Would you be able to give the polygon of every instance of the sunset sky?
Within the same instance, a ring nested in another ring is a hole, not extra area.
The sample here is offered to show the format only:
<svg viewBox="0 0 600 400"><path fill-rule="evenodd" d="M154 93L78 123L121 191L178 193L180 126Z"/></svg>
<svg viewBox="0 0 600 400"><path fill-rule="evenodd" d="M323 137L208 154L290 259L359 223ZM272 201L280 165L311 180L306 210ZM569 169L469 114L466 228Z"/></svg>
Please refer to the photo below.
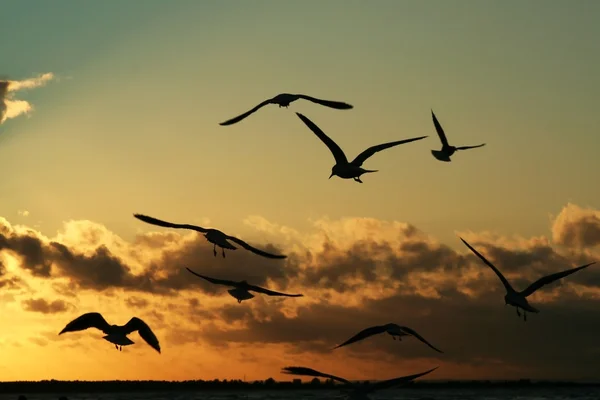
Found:
<svg viewBox="0 0 600 400"><path fill-rule="evenodd" d="M459 241L459 235L492 260L520 290L542 275L600 260L599 108L600 102L600 2L593 0L445 0L163 1L155 0L53 1L3 1L0 34L0 78L11 82L0 94L0 380L77 379L291 379L278 371L286 365L304 365L351 379L386 378L417 373L439 365L429 379L561 379L600 380L600 263L530 296L529 301L542 311L524 323L503 300L504 290L498 278ZM124 324L134 315L146 320L158 336L163 352L159 355L134 332L130 338L137 343L118 352L94 330L57 336L68 321L89 311L100 311L111 323ZM294 113L304 113L353 157L371 145L423 135L429 138L378 153L363 165L380 172L364 175L362 184L329 176L335 159ZM214 258L211 244L195 232L153 227L133 218L135 212L171 221L215 227L260 247L288 254L287 260L269 260L241 250ZM184 266L216 278L240 280L306 296L280 299L261 296L240 304L221 287L210 286L186 272ZM283 109L270 105L239 123L225 128L218 124L283 91L354 104L352 111L338 111L300 100ZM332 352L331 348L367 326L391 322L412 327L445 353L440 355L411 337L398 342L383 334ZM441 147L430 117L433 108L452 145L488 145L454 155L452 163L437 162L429 151Z"/></svg>

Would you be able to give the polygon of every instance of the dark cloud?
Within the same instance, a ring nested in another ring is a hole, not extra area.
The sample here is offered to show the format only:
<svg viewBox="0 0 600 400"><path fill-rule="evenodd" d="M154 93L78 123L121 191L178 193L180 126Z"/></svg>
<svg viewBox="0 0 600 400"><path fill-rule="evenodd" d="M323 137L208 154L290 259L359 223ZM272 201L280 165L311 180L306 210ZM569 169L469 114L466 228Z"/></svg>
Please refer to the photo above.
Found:
<svg viewBox="0 0 600 400"><path fill-rule="evenodd" d="M147 307L149 303L146 299L138 297L132 296L134 297L130 297L125 300L126 305L131 308L145 308Z"/></svg>
<svg viewBox="0 0 600 400"><path fill-rule="evenodd" d="M36 299L29 299L22 302L23 308L24 310L33 312L37 312L45 314L50 314L61 313L69 310L73 307L71 305L62 300L54 300L50 302L42 298Z"/></svg>
<svg viewBox="0 0 600 400"><path fill-rule="evenodd" d="M553 239L557 244L577 248L591 247L600 245L600 211L589 209L584 209L572 204L568 204L557 217L553 225Z"/></svg>
<svg viewBox="0 0 600 400"><path fill-rule="evenodd" d="M6 94L7 96L9 82L5 80L0 80L0 123L4 122L4 117L6 113L7 107L6 102L5 104Z"/></svg>
<svg viewBox="0 0 600 400"><path fill-rule="evenodd" d="M413 359L432 358L444 362L475 366L488 365L496 359L507 365L520 365L531 374L526 377L543 377L553 379L579 379L584 376L593 376L600 368L600 348L597 344L597 333L600 329L599 311L596 302L567 295L567 302L544 303L541 313L531 316L526 323L516 316L514 308L503 306L502 291L491 288L490 292L475 300L456 291L439 299L429 299L418 296L395 296L383 299L366 301L361 307L351 308L324 303L320 303L300 308L296 318L288 318L281 312L273 311L270 319L255 318L253 314L245 315L246 326L242 329L224 330L209 324L203 327L202 335L198 340L214 343L264 344L273 343L290 344L290 353L310 352L332 357L339 353L345 353L361 359L376 361L384 356L399 362ZM405 338L401 341L394 341L388 334L381 334L340 349L331 349L365 327L393 322L413 328L445 353L440 355L414 338Z"/></svg>
<svg viewBox="0 0 600 400"><path fill-rule="evenodd" d="M37 237L31 234L16 235L18 234L7 235L0 232L0 251L5 250L10 251L22 259L21 266L30 271L34 276L46 277L50 277L50 264L47 259L47 253L44 245Z"/></svg>
<svg viewBox="0 0 600 400"><path fill-rule="evenodd" d="M138 256L143 259L143 245L164 251L138 274L105 246L99 245L94 251L82 253L76 249L57 242L44 243L33 233L18 235L0 227L0 249L11 252L21 259L23 269L41 278L69 277L69 290L84 289L100 291L125 288L129 294L125 304L149 322L154 329L164 329L164 340L171 344L207 342L216 347L284 344L292 355L306 352L325 356L342 353L366 360L375 360L380 357L396 361L432 358L438 361L478 367L493 364L508 377L513 365L523 366L531 378L568 379L587 377L600 369L600 348L595 341L600 328L600 306L591 294L580 295L573 283L584 286L587 291L600 293L600 266L593 266L540 290L559 295L554 301L544 301L537 292L528 299L542 311L525 322L516 316L515 308L504 306L504 289L498 277L456 238L456 249L435 243L411 225L390 240L379 238L362 239L344 247L326 238L320 251L291 253L285 261L266 260L243 250L227 253L227 259L212 256L212 247L202 236L189 240L176 235L142 235L136 239ZM517 289L523 289L539 277L592 261L589 249L560 249L541 239L523 240L515 245L471 235L464 238L499 268ZM228 296L225 287L210 284L188 273L184 267L215 278L240 280L285 291L288 286L320 296L316 304L313 298L272 298L258 294L254 299L238 304L233 298L217 309L204 295L182 300L196 291L211 295ZM365 327L393 322L413 328L445 353L440 355L412 337L399 342L384 334L330 353L332 348ZM283 308L287 304L298 305L297 315L291 318ZM185 323L172 324L168 315L185 316ZM343 305L342 301L365 298L358 306Z"/></svg>
<svg viewBox="0 0 600 400"><path fill-rule="evenodd" d="M178 290L190 288L198 288L209 294L222 293L225 288L213 285L189 273L184 267L189 267L205 275L238 281L245 280L258 285L264 285L268 277L277 282L278 286L285 287L290 277L297 275L298 265L292 261L288 263L265 259L243 250L228 253L226 261L219 257L213 257L212 248L202 237L187 243L177 251L173 250L166 250L159 261L149 264L142 274L136 275L122 259L111 253L106 246L100 245L91 253L82 253L61 243L55 242L46 243L33 233L21 234L12 233L4 229L0 235L0 251L8 251L20 258L22 267L33 275L44 278L57 277L68 277L74 286L61 287L63 292L73 291L77 288L101 291L118 289L167 295L176 295ZM267 250L276 251L272 246L266 245Z"/></svg>

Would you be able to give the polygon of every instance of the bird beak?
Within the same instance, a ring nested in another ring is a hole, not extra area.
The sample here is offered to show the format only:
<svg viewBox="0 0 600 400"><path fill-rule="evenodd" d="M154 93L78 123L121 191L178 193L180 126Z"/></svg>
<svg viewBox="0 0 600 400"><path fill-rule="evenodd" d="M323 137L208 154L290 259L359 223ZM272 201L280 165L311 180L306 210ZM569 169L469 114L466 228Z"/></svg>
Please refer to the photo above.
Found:
<svg viewBox="0 0 600 400"><path fill-rule="evenodd" d="M329 179L335 174L332 173L329 177L328 179Z"/></svg>

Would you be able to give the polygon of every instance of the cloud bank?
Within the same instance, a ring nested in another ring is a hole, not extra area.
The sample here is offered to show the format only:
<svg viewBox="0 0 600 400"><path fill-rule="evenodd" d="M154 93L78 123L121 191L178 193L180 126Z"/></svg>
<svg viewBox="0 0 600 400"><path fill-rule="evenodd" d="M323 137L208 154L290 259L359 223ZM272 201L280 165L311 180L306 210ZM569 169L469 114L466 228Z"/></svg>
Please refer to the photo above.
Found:
<svg viewBox="0 0 600 400"><path fill-rule="evenodd" d="M286 243L253 243L272 251L282 251L290 256L285 260L267 260L245 251L229 252L226 260L212 255L212 246L199 234L149 227L147 232L128 242L100 224L89 221L68 221L57 235L50 238L27 226L13 225L0 217L0 286L4 293L4 306L18 307L23 315L36 315L40 324L29 330L29 343L43 343L44 352L56 347L77 356L73 347L104 348L92 332L58 338L55 331L82 312L101 311L117 323L125 323L133 314L143 318L153 327L166 350L178 355L171 360L183 380L210 373L206 366L185 359L187 352L213 365L231 364L262 374L248 379L265 379L264 374L275 376L283 364L329 365L327 369L356 380L380 375L377 371L394 369L393 376L442 365L433 378L498 379L526 378L541 379L600 379L600 348L597 338L600 328L600 269L595 265L535 293L528 300L542 311L523 322L512 307L504 307L504 289L496 275L457 240L451 247L441 243L409 223L362 218L314 221L314 232L304 234L257 217L247 219L266 235L277 239L286 231ZM600 259L600 211L569 204L553 219L549 237L504 237L491 233L460 232L461 236L494 263L519 290L542 275ZM227 287L212 285L187 273L184 266L216 278L247 281L276 290L303 293L306 297L294 299L260 296L240 304L226 293ZM409 326L445 352L439 355L412 337L397 341L383 334L332 352L332 348L365 327L391 322ZM128 379L147 378L149 373L133 368ZM154 362L141 340L134 350ZM139 360L122 359L123 370ZM234 366L222 370L236 376Z"/></svg>
<svg viewBox="0 0 600 400"><path fill-rule="evenodd" d="M0 125L9 119L14 118L20 115L29 113L33 110L33 106L27 101L15 99L16 92L23 90L31 89L44 86L50 81L54 79L54 75L51 73L45 73L35 77L19 81L5 80L0 80Z"/></svg>

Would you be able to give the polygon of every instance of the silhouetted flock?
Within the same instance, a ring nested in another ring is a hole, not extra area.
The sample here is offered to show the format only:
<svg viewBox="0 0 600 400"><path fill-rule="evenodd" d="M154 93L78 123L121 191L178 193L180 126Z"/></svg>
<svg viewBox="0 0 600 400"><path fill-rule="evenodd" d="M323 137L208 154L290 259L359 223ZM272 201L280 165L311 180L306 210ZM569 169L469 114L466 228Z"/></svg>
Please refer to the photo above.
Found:
<svg viewBox="0 0 600 400"><path fill-rule="evenodd" d="M82 315L69 323L59 334L84 330L93 327L105 333L104 339L114 344L116 349L135 343L126 336L135 331L151 346L160 353L161 349L159 341L148 325L139 318L134 317L124 325L110 325L99 312L90 312ZM366 173L378 172L362 168L363 163L377 152L399 145L421 140L428 136L423 136L375 145L365 150L350 162L341 148L312 121L301 113L296 113L299 118L330 150L335 160L335 164L332 168L330 178L335 175L343 179L351 179L362 184L361 176ZM539 279L522 291L516 291L497 268L467 242L460 238L467 247L488 266L494 271L506 289L505 303L515 307L518 316L522 315L526 322L526 312L539 313L537 309L530 305L526 298L541 287L594 264L594 262L546 276ZM238 238L226 234L216 229L186 224L172 223L142 214L134 214L135 218L147 223L163 227L194 230L203 234L208 241L213 244L213 255L217 257L217 247L221 248L221 254L225 259L225 250L235 250L237 245L262 257L274 259L284 259L285 255L271 254L252 246ZM348 385L352 390L350 394L354 397L363 398L372 391L406 383L434 371L437 367L421 373L363 385L356 385L345 379L305 367L292 366L283 368L282 372L288 374L328 378ZM321 105L340 110L352 109L353 106L343 102L323 100L304 95L283 93L264 101L252 109L219 125L226 126L239 122L268 104L275 104L287 108L291 102L300 99L308 100ZM250 291L271 296L302 297L302 294L287 294L252 285L245 281L232 281L209 277L185 268L191 273L214 284L233 287L227 292L240 303L255 296ZM399 340L404 336L413 336L439 353L443 353L410 327L390 323L383 325L366 328L334 348L339 348L381 333L386 333ZM431 150L432 155L439 161L450 162L452 156L456 151L482 147L485 143L474 146L465 146L457 147L450 145L442 128L433 111L431 111L434 126L442 144L441 150Z"/></svg>

